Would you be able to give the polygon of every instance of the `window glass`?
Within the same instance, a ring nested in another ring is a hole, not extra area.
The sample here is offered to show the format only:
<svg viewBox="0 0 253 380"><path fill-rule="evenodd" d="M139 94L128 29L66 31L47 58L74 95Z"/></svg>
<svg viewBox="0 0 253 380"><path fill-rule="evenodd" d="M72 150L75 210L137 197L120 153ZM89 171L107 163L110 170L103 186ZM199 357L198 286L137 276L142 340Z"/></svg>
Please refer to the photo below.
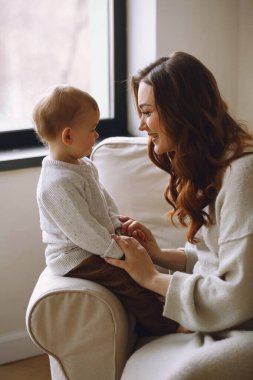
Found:
<svg viewBox="0 0 253 380"><path fill-rule="evenodd" d="M38 97L50 87L60 83L76 86L92 94L98 102L101 112L101 118L105 119L114 117L113 85L112 9L111 1L107 0L6 0L0 0L0 55L1 59L0 72L0 131L8 131L32 128L32 121L31 116L33 107Z"/></svg>

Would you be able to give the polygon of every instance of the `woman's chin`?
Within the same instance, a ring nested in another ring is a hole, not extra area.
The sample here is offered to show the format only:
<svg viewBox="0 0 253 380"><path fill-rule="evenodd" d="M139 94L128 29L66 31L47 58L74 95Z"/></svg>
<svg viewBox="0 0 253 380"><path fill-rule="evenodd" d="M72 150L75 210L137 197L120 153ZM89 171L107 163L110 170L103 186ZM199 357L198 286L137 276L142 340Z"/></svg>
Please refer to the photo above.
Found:
<svg viewBox="0 0 253 380"><path fill-rule="evenodd" d="M154 145L154 151L157 155L161 155L162 154L167 153L167 150L163 149L160 147L158 146L160 145Z"/></svg>

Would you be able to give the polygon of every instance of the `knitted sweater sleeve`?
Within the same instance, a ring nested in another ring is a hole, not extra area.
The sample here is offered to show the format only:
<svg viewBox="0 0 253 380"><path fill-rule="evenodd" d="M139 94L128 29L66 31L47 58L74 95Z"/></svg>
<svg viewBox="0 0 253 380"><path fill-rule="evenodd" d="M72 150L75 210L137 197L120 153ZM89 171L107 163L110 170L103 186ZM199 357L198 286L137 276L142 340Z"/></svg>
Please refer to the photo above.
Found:
<svg viewBox="0 0 253 380"><path fill-rule="evenodd" d="M227 171L222 186L215 203L215 213L216 221L215 225L205 229L204 239L209 250L197 250L198 260L192 274L178 272L174 273L167 292L164 310L164 315L177 321L182 325L193 331L217 331L227 329L245 323L253 318L253 299L252 295L253 283L252 269L253 265L253 206L252 202L253 196L253 155L245 157L235 161Z"/></svg>
<svg viewBox="0 0 253 380"><path fill-rule="evenodd" d="M58 232L60 230L70 244L75 243L73 244L93 254L103 257L108 257L121 258L123 253L115 241L111 237L110 232L93 217L90 212L88 203L83 190L80 185L68 179L66 182L63 177L55 186L54 182L47 190L43 192L40 201L44 210L47 210L47 213L57 227ZM57 193L55 188L57 185Z"/></svg>
<svg viewBox="0 0 253 380"><path fill-rule="evenodd" d="M91 166L95 177L98 182L99 182L101 190L103 193L107 204L108 210L108 212L115 230L121 227L122 223L120 222L119 217L120 216L118 208L113 198L112 197L99 180L99 176L98 171L96 167L93 163L94 162L90 161Z"/></svg>

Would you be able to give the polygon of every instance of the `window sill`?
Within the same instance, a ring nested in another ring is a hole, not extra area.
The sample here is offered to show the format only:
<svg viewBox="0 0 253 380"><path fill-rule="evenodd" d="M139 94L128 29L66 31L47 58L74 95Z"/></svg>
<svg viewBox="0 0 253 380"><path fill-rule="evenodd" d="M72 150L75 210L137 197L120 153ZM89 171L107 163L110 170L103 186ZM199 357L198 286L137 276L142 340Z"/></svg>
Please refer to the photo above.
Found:
<svg viewBox="0 0 253 380"><path fill-rule="evenodd" d="M39 146L35 147L29 148L24 148L9 150L0 150L0 172L3 171L15 170L34 167L40 167L43 159L48 153L48 149L47 146ZM104 139L100 138L96 141L96 145L97 144ZM133 136L130 134L125 134L125 136Z"/></svg>
<svg viewBox="0 0 253 380"><path fill-rule="evenodd" d="M40 166L43 158L47 155L48 150L47 147L36 147L32 148L28 148L16 149L12 150L0 151L0 171L14 170Z"/></svg>

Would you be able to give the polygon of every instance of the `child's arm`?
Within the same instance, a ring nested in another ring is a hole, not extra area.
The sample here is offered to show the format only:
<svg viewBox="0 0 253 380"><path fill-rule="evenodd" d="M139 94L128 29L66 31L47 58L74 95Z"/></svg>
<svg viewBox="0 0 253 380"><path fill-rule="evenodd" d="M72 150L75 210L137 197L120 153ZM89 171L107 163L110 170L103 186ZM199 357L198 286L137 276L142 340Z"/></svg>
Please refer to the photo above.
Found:
<svg viewBox="0 0 253 380"><path fill-rule="evenodd" d="M90 159L91 168L92 166L94 176L100 188L103 193L107 206L108 212L115 230L115 234L117 231L121 226L121 221L119 220L120 214L117 206L113 198L112 197L99 180L99 174L97 169L93 162Z"/></svg>
<svg viewBox="0 0 253 380"><path fill-rule="evenodd" d="M103 226L91 215L88 203L83 192L68 178L65 182L63 177L60 182L59 182L46 192L40 200L41 205L46 212L57 226L63 236L66 235L66 241L71 247L71 243L91 253L104 257L114 257L120 258L124 255L120 248L112 238L110 232Z"/></svg>
<svg viewBox="0 0 253 380"><path fill-rule="evenodd" d="M100 182L101 191L102 190L107 204L108 212L115 229L115 234L118 228L119 229L121 227L122 223L119 218L120 218L121 215L120 214L117 206L114 200L107 190L104 187Z"/></svg>

